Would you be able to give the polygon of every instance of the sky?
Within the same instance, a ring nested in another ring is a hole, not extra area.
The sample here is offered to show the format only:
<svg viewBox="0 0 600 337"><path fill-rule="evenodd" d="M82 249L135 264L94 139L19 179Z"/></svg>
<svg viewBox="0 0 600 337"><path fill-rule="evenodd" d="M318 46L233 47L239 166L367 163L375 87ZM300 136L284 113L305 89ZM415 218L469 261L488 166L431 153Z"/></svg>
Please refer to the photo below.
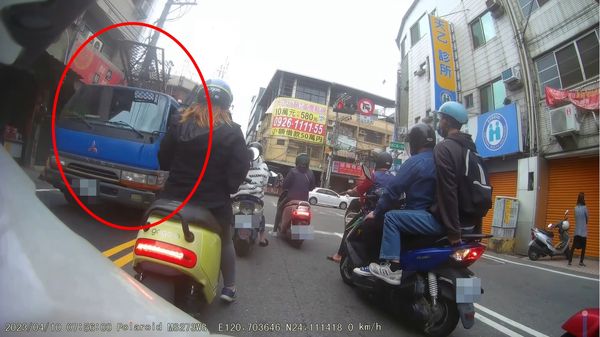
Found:
<svg viewBox="0 0 600 337"><path fill-rule="evenodd" d="M232 88L234 99L232 112L235 122L241 125L245 134L252 105L252 97L258 94L260 87L266 87L277 69L283 70L345 85L392 99L395 98L396 73L400 59L395 40L403 16L413 0L377 0L370 2L355 0L306 0L300 1L252 0L229 0L209 1L197 0L197 5L185 7L177 11L175 5L169 19L180 18L165 23L163 28L180 41L190 52L196 61L205 79L218 77L219 68L228 64L224 79ZM157 45L165 49L166 58L175 64L172 76L181 74L200 83L200 79L184 52L166 36L161 36ZM151 17L150 24L158 18L166 0L157 0Z"/></svg>

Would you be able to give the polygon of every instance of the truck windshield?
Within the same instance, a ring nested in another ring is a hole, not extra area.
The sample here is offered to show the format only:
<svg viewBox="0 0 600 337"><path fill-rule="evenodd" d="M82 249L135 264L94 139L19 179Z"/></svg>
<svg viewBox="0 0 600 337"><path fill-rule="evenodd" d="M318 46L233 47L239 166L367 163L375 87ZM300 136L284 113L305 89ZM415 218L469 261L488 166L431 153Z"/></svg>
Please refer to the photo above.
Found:
<svg viewBox="0 0 600 337"><path fill-rule="evenodd" d="M167 98L163 95L148 90L121 87L99 86L84 86L69 100L61 115L62 119L77 118L90 125L101 125L132 130L132 132L149 132L162 131L161 127L167 110Z"/></svg>

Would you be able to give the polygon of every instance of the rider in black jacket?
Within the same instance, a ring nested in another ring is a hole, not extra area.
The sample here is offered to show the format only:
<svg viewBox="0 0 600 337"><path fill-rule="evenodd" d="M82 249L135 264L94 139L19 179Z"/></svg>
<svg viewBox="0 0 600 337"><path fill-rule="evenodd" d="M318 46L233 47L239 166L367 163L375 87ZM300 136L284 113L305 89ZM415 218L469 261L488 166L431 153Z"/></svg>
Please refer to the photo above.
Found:
<svg viewBox="0 0 600 337"><path fill-rule="evenodd" d="M304 201L308 201L309 192L316 187L316 181L313 173L309 168L310 159L307 153L301 153L296 158L296 167L290 170L283 181L282 187L283 191L279 198L274 227L275 232L277 231L283 210L283 206L290 201L295 200Z"/></svg>
<svg viewBox="0 0 600 337"><path fill-rule="evenodd" d="M235 298L235 256L230 229L233 223L233 216L230 195L235 193L244 180L249 168L248 152L240 127L232 121L229 110L233 97L229 87L223 80L207 80L207 84L212 105L214 128L211 152L204 176L196 192L190 200L189 204L208 208L218 221L221 227L221 268L224 284L221 295L222 300L232 302ZM165 187L160 195L161 199L183 201L193 188L203 167L208 149L209 129L210 122L207 102L201 92L200 102L189 107L182 115L181 121L170 128L161 143L158 157L161 169L170 171Z"/></svg>

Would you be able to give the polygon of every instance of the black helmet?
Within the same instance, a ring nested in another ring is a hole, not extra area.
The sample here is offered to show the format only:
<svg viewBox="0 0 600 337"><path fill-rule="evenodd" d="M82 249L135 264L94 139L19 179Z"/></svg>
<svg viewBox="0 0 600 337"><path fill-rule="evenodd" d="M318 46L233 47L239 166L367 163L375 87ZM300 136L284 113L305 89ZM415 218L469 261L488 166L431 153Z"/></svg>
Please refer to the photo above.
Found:
<svg viewBox="0 0 600 337"><path fill-rule="evenodd" d="M393 160L392 155L387 152L383 151L383 152L378 153L375 162L375 169L388 169L391 167Z"/></svg>
<svg viewBox="0 0 600 337"><path fill-rule="evenodd" d="M211 104L219 106L225 109L229 108L233 100L233 95L231 90L228 84L224 81L220 79L210 79L206 81L207 88L210 96ZM201 88L198 96L199 98L199 102L203 103L206 102L206 97L202 87Z"/></svg>
<svg viewBox="0 0 600 337"><path fill-rule="evenodd" d="M308 154L306 153L300 153L302 154L298 154L295 161L296 167L300 167L309 168L310 160L310 158Z"/></svg>
<svg viewBox="0 0 600 337"><path fill-rule="evenodd" d="M249 144L248 143L248 148L252 148L253 147L259 150L259 155L262 155L263 151L263 148L261 143L259 142L253 142Z"/></svg>
<svg viewBox="0 0 600 337"><path fill-rule="evenodd" d="M435 132L432 127L426 124L422 123L418 123L411 128L408 134L408 139L410 150L410 154L413 155L417 154L422 148L426 147L433 148L435 145Z"/></svg>

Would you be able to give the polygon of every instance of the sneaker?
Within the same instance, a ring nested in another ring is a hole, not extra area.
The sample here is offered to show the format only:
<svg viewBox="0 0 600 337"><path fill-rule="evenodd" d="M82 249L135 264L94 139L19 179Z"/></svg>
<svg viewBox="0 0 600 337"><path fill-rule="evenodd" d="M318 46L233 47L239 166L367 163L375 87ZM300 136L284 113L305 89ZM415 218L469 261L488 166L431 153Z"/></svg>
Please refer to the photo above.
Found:
<svg viewBox="0 0 600 337"><path fill-rule="evenodd" d="M581 263L580 261L579 266L585 267L586 266L582 261Z"/></svg>
<svg viewBox="0 0 600 337"><path fill-rule="evenodd" d="M358 275L363 276L372 276L369 266L365 266L361 267L358 267L353 269L353 272Z"/></svg>
<svg viewBox="0 0 600 337"><path fill-rule="evenodd" d="M225 301L229 302L230 303L234 301L236 297L236 290L233 289L228 287L224 287L222 290L220 298Z"/></svg>
<svg viewBox="0 0 600 337"><path fill-rule="evenodd" d="M402 271L400 270L394 271L396 272L391 271L389 263L380 265L376 263L372 263L368 266L372 274L373 275L392 285L400 285L401 281Z"/></svg>

